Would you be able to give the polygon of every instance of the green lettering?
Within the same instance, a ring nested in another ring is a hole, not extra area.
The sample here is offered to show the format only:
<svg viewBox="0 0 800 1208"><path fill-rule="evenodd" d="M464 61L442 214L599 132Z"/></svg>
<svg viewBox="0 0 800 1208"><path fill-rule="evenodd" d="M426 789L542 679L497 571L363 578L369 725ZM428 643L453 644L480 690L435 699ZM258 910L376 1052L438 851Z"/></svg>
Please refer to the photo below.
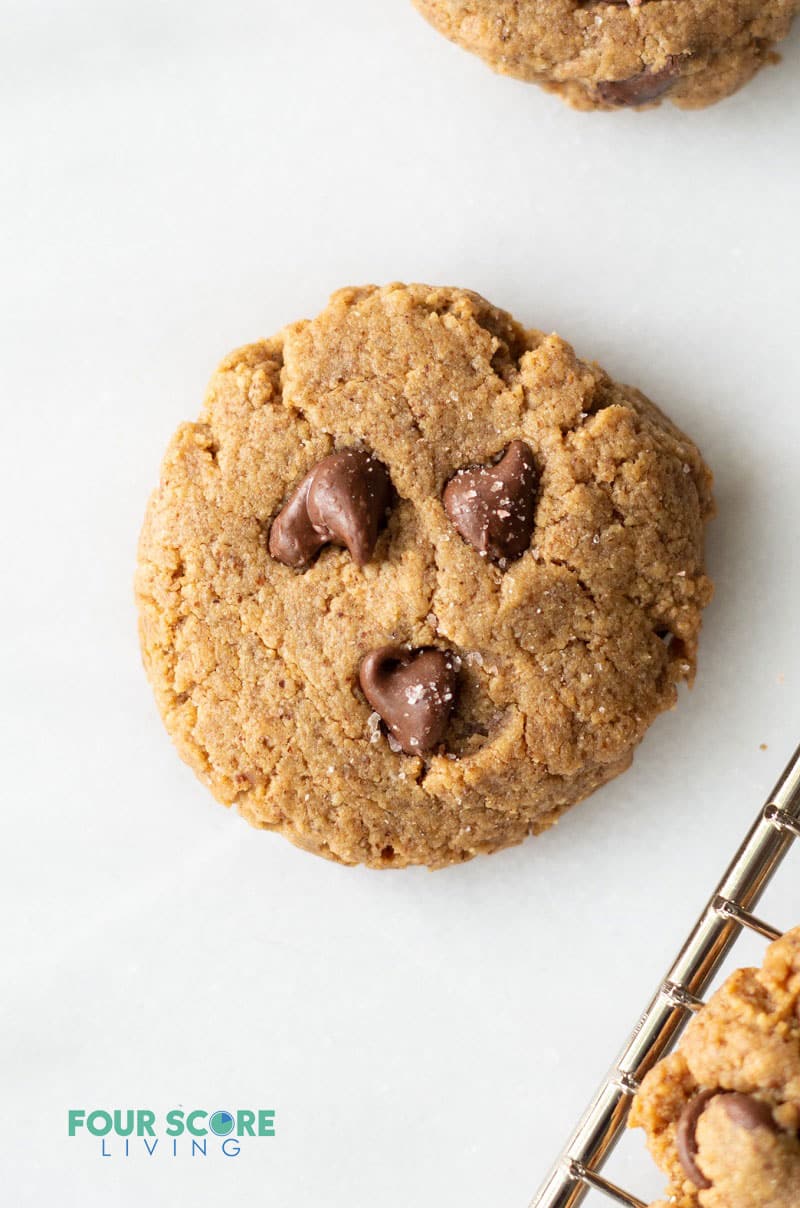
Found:
<svg viewBox="0 0 800 1208"><path fill-rule="evenodd" d="M168 1112L166 1116L166 1121L167 1125L166 1132L168 1136L179 1136L183 1134L185 1126L184 1123L184 1112L180 1109L173 1109Z"/></svg>
<svg viewBox="0 0 800 1208"><path fill-rule="evenodd" d="M254 1125L255 1121L255 1112L244 1110L237 1111L237 1135L240 1137L246 1135L251 1136L255 1135Z"/></svg>
<svg viewBox="0 0 800 1208"><path fill-rule="evenodd" d="M83 1127L84 1123L85 1113L83 1109L70 1109L68 1113L68 1136L74 1136L77 1128Z"/></svg>
<svg viewBox="0 0 800 1208"><path fill-rule="evenodd" d="M142 1136L147 1135L151 1137L155 1135L154 1125L156 1116L154 1112L147 1110L139 1109L137 1112L137 1135Z"/></svg>
<svg viewBox="0 0 800 1208"><path fill-rule="evenodd" d="M112 1119L110 1114L105 1111L98 1110L90 1113L87 1119L87 1129L92 1135L101 1137L106 1135L111 1131L112 1125Z"/></svg>
<svg viewBox="0 0 800 1208"><path fill-rule="evenodd" d="M189 1114L186 1119L186 1127L188 1132L194 1136L205 1136L207 1131L204 1127L199 1128L195 1127L195 1121L206 1118L208 1113L205 1111L194 1111Z"/></svg>

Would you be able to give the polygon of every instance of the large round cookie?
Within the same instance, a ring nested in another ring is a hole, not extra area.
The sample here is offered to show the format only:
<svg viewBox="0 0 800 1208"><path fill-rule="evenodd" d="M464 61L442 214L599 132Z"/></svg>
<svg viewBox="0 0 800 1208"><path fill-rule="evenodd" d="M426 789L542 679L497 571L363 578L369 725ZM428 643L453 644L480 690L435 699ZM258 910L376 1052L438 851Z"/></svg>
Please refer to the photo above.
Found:
<svg viewBox="0 0 800 1208"><path fill-rule="evenodd" d="M800 931L798 927L770 946L762 970L742 969L733 974L690 1024L678 1051L658 1064L646 1077L631 1112L631 1126L644 1128L654 1158L670 1179L667 1195L674 1208L796 1208L800 1201ZM666 1208L666 1201L653 1207Z"/></svg>
<svg viewBox="0 0 800 1208"><path fill-rule="evenodd" d="M683 108L702 108L727 96L747 82L763 64L775 61L774 44L787 35L800 0L486 0L478 5L470 0L413 0L420 11L446 36L485 59L495 70L543 85L579 109L609 109L650 105L666 98Z"/></svg>
<svg viewBox="0 0 800 1208"><path fill-rule="evenodd" d="M654 716L675 704L677 682L692 679L701 612L712 591L703 567L703 530L712 509L709 472L695 446L636 390L613 382L599 367L580 361L563 339L524 329L477 295L456 289L395 285L341 290L319 317L229 355L213 378L199 422L182 425L171 442L141 536L136 585L144 659L164 720L183 757L222 802L235 805L253 825L279 831L309 851L346 863L443 866L512 844L551 825L563 811L623 770Z"/></svg>

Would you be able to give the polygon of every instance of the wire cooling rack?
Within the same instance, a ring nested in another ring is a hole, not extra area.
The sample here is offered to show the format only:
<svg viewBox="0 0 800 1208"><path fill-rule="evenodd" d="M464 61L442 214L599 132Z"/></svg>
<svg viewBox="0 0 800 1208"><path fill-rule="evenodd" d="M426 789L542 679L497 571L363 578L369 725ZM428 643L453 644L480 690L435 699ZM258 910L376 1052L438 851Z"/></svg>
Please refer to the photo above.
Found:
<svg viewBox="0 0 800 1208"><path fill-rule="evenodd" d="M800 746L761 810L756 821L695 926L678 957L636 1025L628 1041L529 1208L573 1208L594 1188L612 1201L630 1208L647 1208L642 1200L603 1177L601 1172L624 1127L634 1095L647 1071L672 1047L692 1013L703 1007L702 995L743 928L748 928L771 942L782 933L750 913L796 838L800 840Z"/></svg>

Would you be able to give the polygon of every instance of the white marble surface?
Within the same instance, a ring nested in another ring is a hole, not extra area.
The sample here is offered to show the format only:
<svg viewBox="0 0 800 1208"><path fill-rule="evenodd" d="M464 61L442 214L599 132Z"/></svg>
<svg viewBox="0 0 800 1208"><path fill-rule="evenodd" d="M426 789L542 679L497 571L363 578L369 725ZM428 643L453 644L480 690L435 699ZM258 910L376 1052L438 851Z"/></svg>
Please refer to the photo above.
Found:
<svg viewBox="0 0 800 1208"><path fill-rule="evenodd" d="M577 115L537 90L499 78L431 32L406 0L228 0L3 1L0 55L3 471L2 714L5 820L0 872L3 900L2 1183L14 1207L153 1208L270 1205L292 1208L524 1207L800 735L798 286L800 38L787 44L784 62L731 101L703 113ZM337 285L398 278L471 285L536 327L558 330L615 374L642 387L696 438L716 472L719 509L708 551L719 594L707 617L697 686L646 738L632 771L537 842L450 872L385 875L330 866L252 830L214 804L171 750L139 664L131 586L137 529L165 442L178 421L195 416L210 369L228 349L318 310ZM279 1135L244 1146L239 1158L99 1157L99 1141L65 1136L69 1107L146 1107L161 1113L179 1104L204 1108L275 1107ZM782 926L800 921L797 853L763 907ZM615 1171L644 1196L661 1186L634 1137L615 1160Z"/></svg>

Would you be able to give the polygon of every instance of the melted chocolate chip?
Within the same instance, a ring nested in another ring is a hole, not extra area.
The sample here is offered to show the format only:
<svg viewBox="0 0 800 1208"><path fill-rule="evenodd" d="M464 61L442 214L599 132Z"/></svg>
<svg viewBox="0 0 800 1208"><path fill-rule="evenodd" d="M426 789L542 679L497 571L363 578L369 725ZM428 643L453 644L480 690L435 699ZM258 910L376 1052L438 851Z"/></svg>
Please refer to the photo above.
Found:
<svg viewBox="0 0 800 1208"><path fill-rule="evenodd" d="M326 542L314 528L307 511L307 499L313 471L302 480L302 481L273 522L269 536L269 553L275 559L290 567L299 568L307 566Z"/></svg>
<svg viewBox="0 0 800 1208"><path fill-rule="evenodd" d="M685 1172L700 1190L708 1190L712 1185L699 1169L696 1160L698 1150L696 1132L698 1120L712 1099L719 1098L723 1109L733 1124L748 1131L764 1128L776 1133L781 1132L773 1118L771 1110L767 1104L750 1095L734 1092L708 1090L699 1093L686 1105L678 1121L676 1139L679 1158Z"/></svg>
<svg viewBox="0 0 800 1208"><path fill-rule="evenodd" d="M269 551L272 557L288 566L298 569L307 567L322 547L330 543L347 548L357 565L363 566L372 556L390 497L391 483L386 467L370 453L356 449L347 449L324 458L304 477L272 524L269 539Z"/></svg>
<svg viewBox="0 0 800 1208"><path fill-rule="evenodd" d="M637 106L656 100L670 90L680 73L680 57L670 56L665 67L657 71L645 70L623 80L599 82L596 86L597 95L605 103L616 106Z"/></svg>
<svg viewBox="0 0 800 1208"><path fill-rule="evenodd" d="M532 451L522 440L515 440L510 443L503 456L497 463L466 468L458 471L446 485L443 495L443 504L447 515L463 539L480 553L495 561L502 562L517 558L528 548L535 524L537 477Z"/></svg>
<svg viewBox="0 0 800 1208"><path fill-rule="evenodd" d="M731 1093L723 1096L722 1105L726 1113L733 1124L750 1132L761 1127L777 1133L779 1130L774 1122L771 1110L768 1105L750 1095L739 1093Z"/></svg>
<svg viewBox="0 0 800 1208"><path fill-rule="evenodd" d="M687 1103L682 1112L677 1124L676 1141L679 1160L688 1178L701 1190L709 1189L711 1185L697 1165L696 1158L698 1150L696 1132L698 1120L709 1103L719 1092L711 1089L699 1093Z"/></svg>
<svg viewBox="0 0 800 1208"><path fill-rule="evenodd" d="M451 652L428 648L411 651L390 645L371 652L362 660L359 670L359 682L368 702L379 715L402 750L407 754L417 754L430 750L442 741L456 699L457 659Z"/></svg>

